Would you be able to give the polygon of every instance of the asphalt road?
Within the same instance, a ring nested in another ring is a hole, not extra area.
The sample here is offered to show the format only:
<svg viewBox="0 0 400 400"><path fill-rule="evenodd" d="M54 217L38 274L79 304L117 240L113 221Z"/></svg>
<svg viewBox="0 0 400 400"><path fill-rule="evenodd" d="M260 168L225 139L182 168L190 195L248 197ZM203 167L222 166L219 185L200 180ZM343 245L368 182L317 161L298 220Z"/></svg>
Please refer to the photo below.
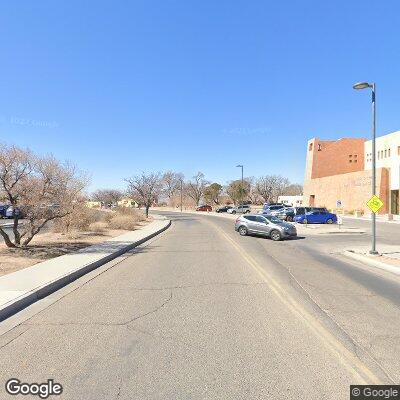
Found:
<svg viewBox="0 0 400 400"><path fill-rule="evenodd" d="M400 284L397 277L353 263L330 251L327 242L353 240L354 235L314 236L278 243L259 237L241 237L234 232L232 220L204 215L181 215L171 212L172 226L150 243L96 277L78 281L61 296L43 300L42 310L0 337L0 391L9 377L16 377L25 382L41 382L51 378L63 385L62 399L301 399L349 399L349 384L362 383L400 383ZM15 398L2 392L0 399ZM32 311L21 312L21 321Z"/></svg>

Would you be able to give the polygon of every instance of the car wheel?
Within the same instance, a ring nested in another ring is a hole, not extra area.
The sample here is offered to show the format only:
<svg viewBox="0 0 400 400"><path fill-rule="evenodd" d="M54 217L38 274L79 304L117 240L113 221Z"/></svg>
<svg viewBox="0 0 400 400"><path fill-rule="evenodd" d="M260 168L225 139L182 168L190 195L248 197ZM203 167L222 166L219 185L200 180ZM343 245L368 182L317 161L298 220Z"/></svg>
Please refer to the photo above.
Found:
<svg viewBox="0 0 400 400"><path fill-rule="evenodd" d="M240 226L238 230L240 235L242 236L246 236L248 232L247 228L244 226Z"/></svg>
<svg viewBox="0 0 400 400"><path fill-rule="evenodd" d="M278 230L273 230L272 232L271 230L270 236L273 241L280 241L282 239L281 234Z"/></svg>
<svg viewBox="0 0 400 400"><path fill-rule="evenodd" d="M236 211L232 211L232 214L236 214Z"/></svg>
<svg viewBox="0 0 400 400"><path fill-rule="evenodd" d="M301 222L304 224L307 224L308 223L307 219L305 219Z"/></svg>
<svg viewBox="0 0 400 400"><path fill-rule="evenodd" d="M328 219L327 219L326 223L329 224L333 224L333 220L330 218Z"/></svg>

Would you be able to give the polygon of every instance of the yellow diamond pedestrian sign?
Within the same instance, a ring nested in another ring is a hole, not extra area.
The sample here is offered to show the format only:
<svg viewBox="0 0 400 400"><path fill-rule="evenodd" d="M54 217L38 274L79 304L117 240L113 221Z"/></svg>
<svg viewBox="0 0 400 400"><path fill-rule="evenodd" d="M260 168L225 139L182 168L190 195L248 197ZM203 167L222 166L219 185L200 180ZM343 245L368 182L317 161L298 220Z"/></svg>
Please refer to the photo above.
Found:
<svg viewBox="0 0 400 400"><path fill-rule="evenodd" d="M380 198L378 196L374 195L375 196L372 196L370 200L366 203L367 205L373 213L375 213L379 211L379 210L384 204Z"/></svg>

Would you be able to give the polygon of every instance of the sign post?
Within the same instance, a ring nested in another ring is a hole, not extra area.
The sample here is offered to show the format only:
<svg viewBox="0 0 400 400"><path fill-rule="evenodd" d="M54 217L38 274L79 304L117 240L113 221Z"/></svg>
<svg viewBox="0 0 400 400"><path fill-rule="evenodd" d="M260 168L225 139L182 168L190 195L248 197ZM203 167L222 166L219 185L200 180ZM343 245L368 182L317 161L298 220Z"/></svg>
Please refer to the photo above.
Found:
<svg viewBox="0 0 400 400"><path fill-rule="evenodd" d="M381 209L384 204L382 200L376 195L374 194L369 200L366 204L373 214L373 243L372 250L369 252L372 254L377 254L375 246L376 239L375 224L376 215L375 214Z"/></svg>

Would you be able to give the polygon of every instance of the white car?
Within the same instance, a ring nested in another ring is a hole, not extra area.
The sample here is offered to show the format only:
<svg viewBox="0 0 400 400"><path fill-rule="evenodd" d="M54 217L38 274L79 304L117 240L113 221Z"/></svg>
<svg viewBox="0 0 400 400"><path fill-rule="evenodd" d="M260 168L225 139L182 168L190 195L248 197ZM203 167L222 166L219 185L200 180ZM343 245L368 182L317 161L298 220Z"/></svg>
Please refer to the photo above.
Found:
<svg viewBox="0 0 400 400"><path fill-rule="evenodd" d="M235 207L234 207L228 210L227 209L227 213L232 214L237 214L235 213L244 214L250 213L251 210L249 205L240 205Z"/></svg>

